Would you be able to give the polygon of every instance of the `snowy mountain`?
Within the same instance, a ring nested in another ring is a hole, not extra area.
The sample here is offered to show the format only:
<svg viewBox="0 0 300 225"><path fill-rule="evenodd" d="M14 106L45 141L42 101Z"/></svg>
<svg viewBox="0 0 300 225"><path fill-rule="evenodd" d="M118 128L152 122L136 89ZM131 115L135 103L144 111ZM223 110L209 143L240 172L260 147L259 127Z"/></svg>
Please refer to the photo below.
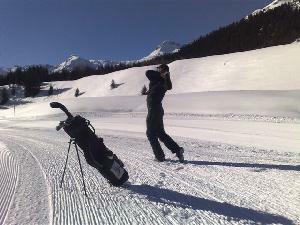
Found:
<svg viewBox="0 0 300 225"><path fill-rule="evenodd" d="M85 59L76 55L71 55L69 58L57 66L53 70L53 72L59 72L63 70L71 71L77 68L86 68L95 69L108 66L112 66L117 65L121 63L125 64L129 63L133 63L137 61L120 61L120 62L108 60L101 60ZM138 61L142 61L147 60L166 54L173 53L179 50L181 46L181 45L172 41L165 41L159 45L156 49L147 56Z"/></svg>
<svg viewBox="0 0 300 225"><path fill-rule="evenodd" d="M262 12L264 13L268 11L278 7L284 4L289 4L294 7L296 8L300 8L300 0L276 0L272 2L272 3L261 9L258 9L253 12L252 15L257 15L257 14Z"/></svg>
<svg viewBox="0 0 300 225"><path fill-rule="evenodd" d="M57 66L53 71L54 72L59 72L63 70L72 71L79 68L82 69L87 68L94 69L94 70L98 68L103 67L114 65L116 65L120 62L116 62L108 60L88 60L80 57L76 55L71 55L68 59Z"/></svg>
<svg viewBox="0 0 300 225"><path fill-rule="evenodd" d="M166 54L174 53L178 51L181 47L181 45L175 42L171 41L165 41L159 45L156 49L147 56L142 59L143 60L148 60L156 57L159 56Z"/></svg>
<svg viewBox="0 0 300 225"><path fill-rule="evenodd" d="M172 41L165 41L159 45L156 49L147 56L143 58L140 60L134 61L136 60L130 61L120 61L104 60L86 59L81 57L77 55L72 55L69 57L64 61L58 65L57 66L47 65L40 65L45 67L48 68L49 72L60 72L64 70L71 71L75 69L83 69L87 68L95 70L99 68L104 68L108 66L114 66L120 64L120 63L125 64L131 64L140 61L148 60L165 54L173 53L177 51L178 51L181 46L181 45ZM19 66L15 66L9 69L11 71L15 71ZM2 72L6 74L7 70L0 68L0 76ZM20 68L24 69L24 70L30 66L25 66Z"/></svg>

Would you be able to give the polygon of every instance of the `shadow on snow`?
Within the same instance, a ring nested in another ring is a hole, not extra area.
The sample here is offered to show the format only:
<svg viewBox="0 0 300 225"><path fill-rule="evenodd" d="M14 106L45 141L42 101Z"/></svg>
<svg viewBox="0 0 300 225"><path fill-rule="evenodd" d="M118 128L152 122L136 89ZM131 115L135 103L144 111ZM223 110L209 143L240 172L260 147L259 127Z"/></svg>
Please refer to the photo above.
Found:
<svg viewBox="0 0 300 225"><path fill-rule="evenodd" d="M191 161L187 160L186 159L185 164L190 164L206 166L217 166L236 167L254 168L267 169L272 169L285 170L296 171L300 171L300 166L298 165L285 165L267 164L249 163L244 163L226 162L222 162L204 161ZM177 161L172 160L175 162ZM170 160L171 162L173 161L171 160Z"/></svg>
<svg viewBox="0 0 300 225"><path fill-rule="evenodd" d="M228 217L228 220L232 220L236 221L241 220L245 220L252 221L256 223L267 224L273 224L271 223L290 225L294 224L292 221L282 216L263 212L252 209L237 206L227 203L223 202L219 202L181 193L172 190L146 185L136 185L130 184L124 188L134 192L146 196L148 200L153 202L166 204L184 208L191 208L195 210L202 210L207 211Z"/></svg>

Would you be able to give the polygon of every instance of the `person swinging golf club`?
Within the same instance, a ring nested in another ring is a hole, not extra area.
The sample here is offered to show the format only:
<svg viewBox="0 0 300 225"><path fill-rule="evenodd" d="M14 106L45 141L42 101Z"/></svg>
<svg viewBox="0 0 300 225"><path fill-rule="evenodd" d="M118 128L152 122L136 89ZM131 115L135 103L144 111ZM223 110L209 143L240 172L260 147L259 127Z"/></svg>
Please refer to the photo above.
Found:
<svg viewBox="0 0 300 225"><path fill-rule="evenodd" d="M180 162L184 162L184 154L183 156L184 149L177 144L165 131L163 122L164 110L162 105L162 101L165 95L166 91L172 89L172 83L170 77L169 68L167 64L163 64L159 66L158 65L157 70L150 70L146 71L146 77L150 80L149 89L147 95L147 106L148 112L146 120L147 129L146 134L154 153L156 160L160 162L165 161L165 155L160 145L159 140L173 153L178 157Z"/></svg>

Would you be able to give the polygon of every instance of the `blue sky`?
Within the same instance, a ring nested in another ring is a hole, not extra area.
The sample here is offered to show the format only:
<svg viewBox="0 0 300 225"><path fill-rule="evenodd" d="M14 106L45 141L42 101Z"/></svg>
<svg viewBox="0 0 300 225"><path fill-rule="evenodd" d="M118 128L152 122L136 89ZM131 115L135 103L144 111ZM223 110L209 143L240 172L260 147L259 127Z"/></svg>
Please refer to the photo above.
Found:
<svg viewBox="0 0 300 225"><path fill-rule="evenodd" d="M14 65L41 64L58 64L72 54L76 54L89 59L129 60L142 58L150 53L160 43L165 40L172 40L183 44L191 41L217 28L231 23L240 19L256 9L263 7L273 1L270 0L0 0L0 67L6 67Z"/></svg>

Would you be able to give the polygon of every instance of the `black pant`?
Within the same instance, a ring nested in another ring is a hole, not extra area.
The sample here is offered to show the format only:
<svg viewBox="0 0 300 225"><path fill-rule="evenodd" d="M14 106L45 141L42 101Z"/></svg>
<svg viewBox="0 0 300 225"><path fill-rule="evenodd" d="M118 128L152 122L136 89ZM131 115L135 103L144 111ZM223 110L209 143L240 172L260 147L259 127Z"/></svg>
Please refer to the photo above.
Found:
<svg viewBox="0 0 300 225"><path fill-rule="evenodd" d="M152 109L154 108L148 110L147 120L146 118L147 129L146 133L151 146L153 150L154 154L156 158L161 159L165 157L164 153L158 140L158 139L162 142L163 142L166 147L172 151L172 153L176 153L179 152L180 148L176 142L166 133L164 129L163 118L164 112L163 108L159 107L159 108Z"/></svg>

